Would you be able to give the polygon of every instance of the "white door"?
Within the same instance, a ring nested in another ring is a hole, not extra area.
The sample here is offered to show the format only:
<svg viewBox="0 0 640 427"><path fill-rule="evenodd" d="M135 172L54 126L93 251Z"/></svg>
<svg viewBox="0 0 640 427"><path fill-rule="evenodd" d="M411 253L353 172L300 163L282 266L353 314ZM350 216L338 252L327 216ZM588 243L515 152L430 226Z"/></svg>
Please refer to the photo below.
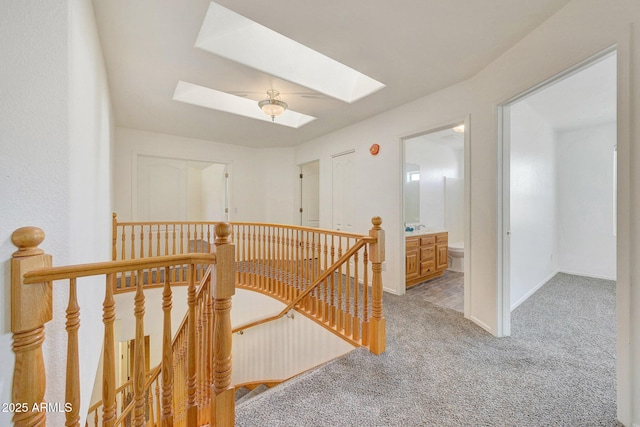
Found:
<svg viewBox="0 0 640 427"><path fill-rule="evenodd" d="M134 220L141 221L172 221L187 220L187 166L184 160L171 159L147 156L139 156L137 167L137 210Z"/></svg>
<svg viewBox="0 0 640 427"><path fill-rule="evenodd" d="M305 227L319 227L319 187L320 183L319 176L319 161L314 161L300 166L301 194L301 205L300 209L301 219L301 225Z"/></svg>
<svg viewBox="0 0 640 427"><path fill-rule="evenodd" d="M333 228L337 230L348 231L353 231L354 217L355 177L355 169L354 164L355 152L350 152L332 156L332 214Z"/></svg>

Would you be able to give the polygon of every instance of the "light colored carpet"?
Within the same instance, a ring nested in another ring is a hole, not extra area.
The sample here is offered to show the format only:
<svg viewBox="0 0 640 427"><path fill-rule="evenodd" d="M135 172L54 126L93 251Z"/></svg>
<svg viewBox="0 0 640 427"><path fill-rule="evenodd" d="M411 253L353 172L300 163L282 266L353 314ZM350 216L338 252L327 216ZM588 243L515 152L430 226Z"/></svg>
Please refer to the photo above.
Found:
<svg viewBox="0 0 640 427"><path fill-rule="evenodd" d="M385 315L387 319L387 352L377 357L361 348L238 405L236 412L236 426L577 426L618 426L615 415L615 282L559 274L512 313L512 337L495 338L453 310L441 308L421 300L418 293L401 296L385 295Z"/></svg>

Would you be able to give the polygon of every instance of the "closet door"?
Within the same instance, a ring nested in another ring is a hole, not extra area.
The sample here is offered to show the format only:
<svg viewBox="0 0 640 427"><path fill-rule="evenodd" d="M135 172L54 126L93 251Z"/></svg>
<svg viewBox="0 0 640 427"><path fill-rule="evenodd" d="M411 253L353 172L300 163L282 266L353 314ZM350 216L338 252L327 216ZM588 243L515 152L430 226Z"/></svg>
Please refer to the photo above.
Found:
<svg viewBox="0 0 640 427"><path fill-rule="evenodd" d="M355 167L354 165L355 153L352 151L347 153L336 155L332 157L332 208L333 228L337 230L348 231L353 231L354 218L355 180Z"/></svg>
<svg viewBox="0 0 640 427"><path fill-rule="evenodd" d="M137 165L137 199L134 203L138 210L134 214L134 220L141 221L178 221L187 219L187 166L184 160L171 159L139 155Z"/></svg>

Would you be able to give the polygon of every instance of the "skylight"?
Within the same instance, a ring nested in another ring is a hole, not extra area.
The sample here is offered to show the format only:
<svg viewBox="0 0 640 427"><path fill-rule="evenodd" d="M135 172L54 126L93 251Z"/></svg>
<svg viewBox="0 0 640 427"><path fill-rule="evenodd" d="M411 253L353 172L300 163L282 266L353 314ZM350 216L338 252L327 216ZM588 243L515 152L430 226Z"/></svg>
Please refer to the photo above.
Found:
<svg viewBox="0 0 640 427"><path fill-rule="evenodd" d="M212 109L224 111L243 116L268 122L272 122L271 118L262 112L255 101L187 82L182 81L178 81L173 97L174 100L195 105ZM286 110L283 114L277 117L275 124L298 128L314 120L315 117L310 116L290 110Z"/></svg>
<svg viewBox="0 0 640 427"><path fill-rule="evenodd" d="M216 3L211 2L195 44L198 48L300 85L348 103L352 103L385 87L385 85L345 65Z"/></svg>

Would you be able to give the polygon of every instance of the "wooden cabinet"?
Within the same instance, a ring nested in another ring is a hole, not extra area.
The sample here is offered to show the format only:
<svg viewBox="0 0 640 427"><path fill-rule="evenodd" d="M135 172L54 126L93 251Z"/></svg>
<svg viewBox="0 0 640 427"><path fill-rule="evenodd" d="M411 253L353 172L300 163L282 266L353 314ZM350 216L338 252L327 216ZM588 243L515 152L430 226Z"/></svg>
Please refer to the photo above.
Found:
<svg viewBox="0 0 640 427"><path fill-rule="evenodd" d="M448 266L448 232L442 232L440 233L419 235L406 237L406 286L409 287L442 275Z"/></svg>

